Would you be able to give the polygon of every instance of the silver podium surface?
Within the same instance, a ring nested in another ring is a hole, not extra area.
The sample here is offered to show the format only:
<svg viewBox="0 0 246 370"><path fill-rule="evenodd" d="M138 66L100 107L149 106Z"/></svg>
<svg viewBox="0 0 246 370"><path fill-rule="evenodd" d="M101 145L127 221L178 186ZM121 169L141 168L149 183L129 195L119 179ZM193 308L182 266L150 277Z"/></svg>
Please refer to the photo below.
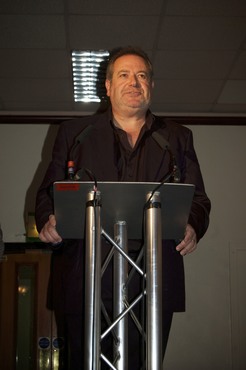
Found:
<svg viewBox="0 0 246 370"><path fill-rule="evenodd" d="M101 201L102 205L101 216L101 222L102 226L109 234L113 235L114 229L114 224L118 221L125 221L128 226L128 239L142 239L143 216L144 206L146 202L146 194L153 191L159 184L150 182L97 182L97 188L101 195ZM66 239L84 239L85 212L86 200L88 192L93 190L94 182L78 182L62 181L54 183L54 194L55 214L57 222L57 229L60 235ZM194 185L188 184L182 184L166 183L159 188L162 211L162 233L165 239L182 239L194 193Z"/></svg>

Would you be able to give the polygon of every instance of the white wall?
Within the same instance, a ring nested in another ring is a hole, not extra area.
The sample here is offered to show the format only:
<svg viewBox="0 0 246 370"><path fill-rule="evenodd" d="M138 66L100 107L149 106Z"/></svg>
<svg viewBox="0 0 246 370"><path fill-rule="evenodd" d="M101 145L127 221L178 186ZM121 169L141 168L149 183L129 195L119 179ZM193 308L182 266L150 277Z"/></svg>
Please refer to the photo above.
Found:
<svg viewBox="0 0 246 370"><path fill-rule="evenodd" d="M246 316L245 312L246 304L245 296L246 288L246 238L244 233L246 229L245 207L246 203L245 187L246 181L245 169L246 127L238 126L192 126L196 148L205 181L207 191L212 203L210 227L204 238L200 241L197 251L185 257L187 302L187 310L185 314L181 313L175 315L166 357L164 364L164 369L173 370L185 369L194 370L241 370L246 369Z"/></svg>
<svg viewBox="0 0 246 370"><path fill-rule="evenodd" d="M31 124L0 124L0 223L2 227L5 242L22 242L26 240L25 235L26 231L25 226L26 213L34 211L35 203L35 195L41 180L45 172L45 168L51 157L51 151L57 130L57 125Z"/></svg>
<svg viewBox="0 0 246 370"><path fill-rule="evenodd" d="M176 314L174 320L164 366L168 370L240 370L246 368L245 350L246 346L246 317L244 312L246 307L245 297L246 285L246 239L244 234L246 227L245 207L246 203L245 188L246 179L245 170L246 126L192 126L197 152L204 177L207 192L212 202L211 222L207 234L199 244L197 251L185 257L187 296L187 312ZM5 241L12 242L25 241L24 212L34 211L35 192L45 170L42 160L47 163L50 156L51 148L57 129L57 125L29 124L1 124L0 130L0 217Z"/></svg>

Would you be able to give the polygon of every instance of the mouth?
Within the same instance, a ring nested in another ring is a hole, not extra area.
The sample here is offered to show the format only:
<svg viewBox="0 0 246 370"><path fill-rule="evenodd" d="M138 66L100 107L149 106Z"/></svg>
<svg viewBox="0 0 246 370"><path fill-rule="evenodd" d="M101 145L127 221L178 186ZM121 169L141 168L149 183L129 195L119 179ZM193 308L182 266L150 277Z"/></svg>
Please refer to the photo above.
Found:
<svg viewBox="0 0 246 370"><path fill-rule="evenodd" d="M143 94L142 93L141 91L127 91L124 93L133 97L137 97Z"/></svg>

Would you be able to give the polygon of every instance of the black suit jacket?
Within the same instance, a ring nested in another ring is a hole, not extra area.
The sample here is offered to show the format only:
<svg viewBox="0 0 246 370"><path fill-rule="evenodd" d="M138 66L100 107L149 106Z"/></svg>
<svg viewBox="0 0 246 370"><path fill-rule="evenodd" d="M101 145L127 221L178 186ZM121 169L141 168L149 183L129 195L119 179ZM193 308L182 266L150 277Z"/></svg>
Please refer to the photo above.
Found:
<svg viewBox="0 0 246 370"><path fill-rule="evenodd" d="M47 191L54 181L64 180L66 173L67 161L71 159L75 160L75 173L83 168L87 168L94 173L98 181L119 181L119 161L117 144L111 122L111 111L109 110L105 113L65 122L61 125L54 145L52 161L49 166L43 182L37 194L36 209L36 221L39 232L53 211L53 202ZM206 194L200 168L194 148L192 133L189 129L178 124L171 120L154 116L153 124L145 139L145 157L146 168L141 181L157 182L162 180L169 171L170 161L169 153L161 148L151 135L154 130L161 134L169 143L180 170L182 183L195 184L196 188L189 219L190 223L196 231L198 240L203 236L207 229L209 221L210 202ZM67 312L80 312L82 304L83 281L80 276L83 271L84 249L81 241L68 241L62 245L61 270L62 290L64 294L64 307ZM164 241L163 252L163 308L175 311L181 311L185 309L185 295L183 259L175 249L175 241ZM71 152L76 137L89 125L94 126L89 134L80 145ZM88 177L85 172L81 179L88 181ZM73 158L69 157L72 153Z"/></svg>

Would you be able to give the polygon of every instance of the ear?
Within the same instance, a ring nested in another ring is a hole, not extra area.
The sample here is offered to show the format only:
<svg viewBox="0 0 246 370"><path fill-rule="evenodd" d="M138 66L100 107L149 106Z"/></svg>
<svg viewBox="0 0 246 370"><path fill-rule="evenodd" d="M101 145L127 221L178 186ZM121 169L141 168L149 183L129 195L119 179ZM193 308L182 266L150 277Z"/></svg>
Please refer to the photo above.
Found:
<svg viewBox="0 0 246 370"><path fill-rule="evenodd" d="M111 83L109 79L106 79L105 81L105 85L107 93L107 96L110 96L110 87Z"/></svg>

